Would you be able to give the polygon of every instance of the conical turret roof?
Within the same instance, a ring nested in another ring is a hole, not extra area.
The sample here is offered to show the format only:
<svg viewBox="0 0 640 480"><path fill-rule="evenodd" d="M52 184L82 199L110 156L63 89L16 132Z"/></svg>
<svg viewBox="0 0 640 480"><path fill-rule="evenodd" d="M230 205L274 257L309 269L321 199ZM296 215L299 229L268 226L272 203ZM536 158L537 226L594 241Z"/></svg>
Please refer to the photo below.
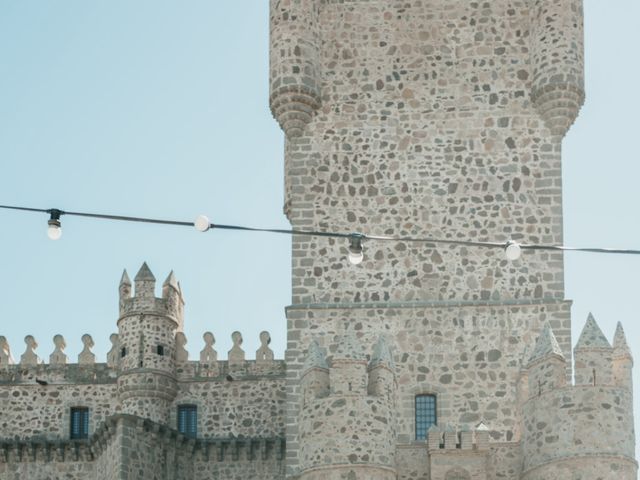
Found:
<svg viewBox="0 0 640 480"><path fill-rule="evenodd" d="M172 269L171 271L167 277L163 284L163 286L171 286L177 290L175 291L179 291L179 288L177 280L173 271Z"/></svg>
<svg viewBox="0 0 640 480"><path fill-rule="evenodd" d="M595 320L595 319L591 313L589 313L586 323L581 333L575 348L577 350L587 348L611 348L610 344Z"/></svg>
<svg viewBox="0 0 640 480"><path fill-rule="evenodd" d="M121 277L120 284L121 285L127 285L131 286L131 281L129 277L126 269L124 269Z"/></svg>
<svg viewBox="0 0 640 480"><path fill-rule="evenodd" d="M616 357L622 357L627 356L632 357L630 349L628 345L622 324L618 321L614 337L613 345L614 355Z"/></svg>
<svg viewBox="0 0 640 480"><path fill-rule="evenodd" d="M558 355L564 359L564 356L560 348L555 336L549 323L545 322L544 328L537 340L532 354L527 364L529 364L552 355Z"/></svg>
<svg viewBox="0 0 640 480"><path fill-rule="evenodd" d="M329 369L327 362L325 354L323 350L320 346L316 339L313 339L309 345L308 351L303 368L303 373L311 369L316 368Z"/></svg>
<svg viewBox="0 0 640 480"><path fill-rule="evenodd" d="M148 266L146 262L144 262L135 277L135 281L155 281L155 278Z"/></svg>

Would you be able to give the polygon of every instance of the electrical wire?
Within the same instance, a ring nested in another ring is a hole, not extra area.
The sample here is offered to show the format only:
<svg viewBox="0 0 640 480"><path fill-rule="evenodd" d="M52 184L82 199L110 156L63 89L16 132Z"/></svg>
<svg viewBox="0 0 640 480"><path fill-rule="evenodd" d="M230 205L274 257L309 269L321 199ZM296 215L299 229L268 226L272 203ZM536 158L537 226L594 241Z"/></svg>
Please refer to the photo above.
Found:
<svg viewBox="0 0 640 480"><path fill-rule="evenodd" d="M355 239L362 241L374 241L404 243L444 244L465 246L503 249L513 241L499 242L491 242L445 239L426 237L396 236L385 236L356 233L332 232L311 230L265 228L210 223L209 228L215 230L230 230L304 236ZM45 213L58 217L63 215L119 221L148 223L165 225L194 227L194 223L183 221L94 213L67 211L56 209L46 209L17 206L0 205L0 209L6 209L22 211ZM526 250L557 251L565 251L595 253L635 255L640 255L640 250L632 249L588 247L571 247L563 245L525 244L518 243L519 247Z"/></svg>

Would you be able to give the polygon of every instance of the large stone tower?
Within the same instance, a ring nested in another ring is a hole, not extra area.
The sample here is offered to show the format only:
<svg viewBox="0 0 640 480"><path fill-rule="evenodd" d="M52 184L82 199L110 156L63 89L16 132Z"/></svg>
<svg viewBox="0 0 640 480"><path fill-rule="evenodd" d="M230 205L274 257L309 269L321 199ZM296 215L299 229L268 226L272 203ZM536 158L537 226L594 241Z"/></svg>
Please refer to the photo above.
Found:
<svg viewBox="0 0 640 480"><path fill-rule="evenodd" d="M285 132L285 212L294 228L443 239L562 244L561 143L584 101L582 0L404 1L271 0L271 111ZM287 309L287 477L342 479L381 478L424 479L560 478L567 467L581 479L611 478L595 472L614 464L618 478L634 479L633 431L618 432L622 440L609 450L591 442L577 449L568 444L582 441L582 419L568 420L558 445L546 447L551 455L526 449L540 440L532 412L560 406L543 384L563 388L571 383L571 303L564 298L563 255L547 251L526 252L519 261L507 262L502 251L442 244L366 242L363 263L353 266L346 261L347 241L297 235L292 245L292 304ZM380 398L363 388L367 359L381 336L392 352L393 415L385 418L394 444L394 459L351 452L355 436L363 449L390 451L377 443L381 429L354 427L353 419L370 414L358 402L371 405ZM626 401L631 358L599 346L595 354L588 347L581 358L606 366L599 381L577 387L589 398L609 395ZM435 398L437 424L429 432L428 449L416 426L416 401L423 394ZM344 359L344 338L356 338L366 356ZM575 459L597 457L598 468L581 470ZM534 358L526 348L539 338L544 356ZM613 437L622 424L601 424ZM539 393L529 384L532 377L541 380ZM353 377L344 391L344 375ZM523 450L534 459L523 463ZM547 352L544 339L555 347Z"/></svg>

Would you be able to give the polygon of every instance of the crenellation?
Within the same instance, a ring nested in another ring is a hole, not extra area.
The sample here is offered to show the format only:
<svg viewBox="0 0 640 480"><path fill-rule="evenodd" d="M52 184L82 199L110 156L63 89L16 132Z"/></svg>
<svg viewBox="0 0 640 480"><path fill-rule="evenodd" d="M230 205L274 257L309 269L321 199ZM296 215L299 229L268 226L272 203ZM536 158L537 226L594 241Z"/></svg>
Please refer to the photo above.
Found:
<svg viewBox="0 0 640 480"><path fill-rule="evenodd" d="M21 356L20 365L37 365L42 363L41 358L34 352L38 347L38 343L32 335L27 335L24 339L26 346L25 352Z"/></svg>
<svg viewBox="0 0 640 480"><path fill-rule="evenodd" d="M53 338L54 350L49 357L49 364L54 365L63 365L68 363L68 358L64 351L66 347L66 342L63 336L57 333Z"/></svg>

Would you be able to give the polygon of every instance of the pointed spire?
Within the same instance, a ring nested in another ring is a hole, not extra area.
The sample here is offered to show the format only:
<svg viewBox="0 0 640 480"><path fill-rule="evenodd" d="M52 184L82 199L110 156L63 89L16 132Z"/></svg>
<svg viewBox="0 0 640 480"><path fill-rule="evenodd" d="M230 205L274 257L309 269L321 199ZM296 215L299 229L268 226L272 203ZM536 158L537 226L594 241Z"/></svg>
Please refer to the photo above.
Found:
<svg viewBox="0 0 640 480"><path fill-rule="evenodd" d="M339 359L344 360L357 360L361 361L366 360L366 355L361 344L353 332L349 331L341 335L333 359L335 360Z"/></svg>
<svg viewBox="0 0 640 480"><path fill-rule="evenodd" d="M308 351L303 368L303 373L314 368L329 369L327 362L325 354L323 350L316 339L313 339L309 345Z"/></svg>
<svg viewBox="0 0 640 480"><path fill-rule="evenodd" d="M170 286L176 289L176 291L179 291L178 283L173 270L171 270L171 271L167 277L163 284L163 286Z"/></svg>
<svg viewBox="0 0 640 480"><path fill-rule="evenodd" d="M624 330L621 323L618 321L615 333L613 343L614 357L626 357L624 356L632 357L630 349L627 342Z"/></svg>
<svg viewBox="0 0 640 480"><path fill-rule="evenodd" d="M136 275L135 280L136 282L141 281L154 281L156 280L154 276L148 266L146 262L143 262L143 263L140 269Z"/></svg>
<svg viewBox="0 0 640 480"><path fill-rule="evenodd" d="M532 354L528 362L529 365L537 361L552 355L559 355L564 361L564 356L560 348L555 336L549 323L545 322L543 330L537 340Z"/></svg>
<svg viewBox="0 0 640 480"><path fill-rule="evenodd" d="M393 370L395 369L395 365L391 351L385 337L381 335L375 345L373 351L371 359L369 366L370 369L375 367L379 365L384 365Z"/></svg>
<svg viewBox="0 0 640 480"><path fill-rule="evenodd" d="M591 313L589 313L586 323L581 333L575 348L577 350L587 348L611 348L610 344L595 320L595 319Z"/></svg>
<svg viewBox="0 0 640 480"><path fill-rule="evenodd" d="M126 269L124 269L123 272L120 282L120 286L126 286L124 285L130 286L132 285L131 281L129 277Z"/></svg>

